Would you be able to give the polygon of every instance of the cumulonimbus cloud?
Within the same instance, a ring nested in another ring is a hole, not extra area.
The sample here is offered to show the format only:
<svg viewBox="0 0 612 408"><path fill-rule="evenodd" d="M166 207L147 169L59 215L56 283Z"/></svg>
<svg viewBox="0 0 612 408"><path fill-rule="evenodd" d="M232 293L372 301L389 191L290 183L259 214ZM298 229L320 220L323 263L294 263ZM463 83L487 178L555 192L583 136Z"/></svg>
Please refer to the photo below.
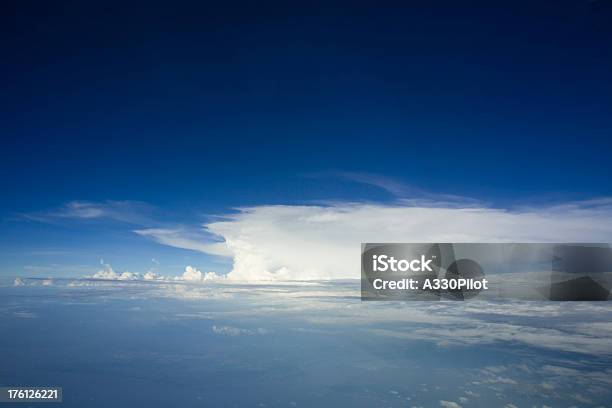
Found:
<svg viewBox="0 0 612 408"><path fill-rule="evenodd" d="M612 199L599 199L538 208L525 208L514 210L496 208L444 206L434 202L416 205L400 202L390 205L354 203L337 203L330 205L273 205L244 208L220 221L211 222L204 225L206 231L219 239L221 243L205 242L195 245L191 241L186 247L217 255L231 256L234 264L227 278L246 281L279 280L347 279L360 277L360 243L365 242L610 242L612 235ZM181 246L180 234L141 229L140 234L172 246Z"/></svg>

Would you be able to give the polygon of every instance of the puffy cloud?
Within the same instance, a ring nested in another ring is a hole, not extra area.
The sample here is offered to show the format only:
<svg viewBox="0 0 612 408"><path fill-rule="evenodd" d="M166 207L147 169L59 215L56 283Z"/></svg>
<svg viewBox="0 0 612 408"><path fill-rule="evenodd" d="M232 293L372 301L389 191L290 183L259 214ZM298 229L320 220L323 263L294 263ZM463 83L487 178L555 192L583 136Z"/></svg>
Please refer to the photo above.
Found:
<svg viewBox="0 0 612 408"><path fill-rule="evenodd" d="M112 280L135 280L139 279L139 274L126 271L122 273L118 273L114 271L112 267L109 264L105 264L101 259L101 264L103 265L103 269L100 270L91 277L95 279Z"/></svg>
<svg viewBox="0 0 612 408"><path fill-rule="evenodd" d="M16 277L13 283L13 287L30 286L54 286L54 280L51 278L43 278L45 279L37 278L26 278L25 280L19 277Z"/></svg>
<svg viewBox="0 0 612 408"><path fill-rule="evenodd" d="M146 280L156 280L163 279L163 277L159 275L152 271L148 271L143 275L143 279Z"/></svg>
<svg viewBox="0 0 612 408"><path fill-rule="evenodd" d="M187 266L182 276L182 280L189 281L201 281L202 279L202 273L198 270L194 268L191 266Z"/></svg>
<svg viewBox="0 0 612 408"><path fill-rule="evenodd" d="M175 279L180 280L194 282L200 282L208 280L215 280L222 279L223 277L213 272L207 272L202 275L202 272L191 266L186 266L185 271L182 276Z"/></svg>
<svg viewBox="0 0 612 408"><path fill-rule="evenodd" d="M108 280L127 280L136 281L140 280L151 281L174 281L197 282L201 282L225 279L225 276L219 275L213 272L209 272L203 273L194 267L192 266L186 266L184 273L180 276L166 276L160 275L151 270L150 270L143 274L141 273L127 271L120 273L114 271L110 264L105 263L101 260L103 268L90 277L95 279Z"/></svg>

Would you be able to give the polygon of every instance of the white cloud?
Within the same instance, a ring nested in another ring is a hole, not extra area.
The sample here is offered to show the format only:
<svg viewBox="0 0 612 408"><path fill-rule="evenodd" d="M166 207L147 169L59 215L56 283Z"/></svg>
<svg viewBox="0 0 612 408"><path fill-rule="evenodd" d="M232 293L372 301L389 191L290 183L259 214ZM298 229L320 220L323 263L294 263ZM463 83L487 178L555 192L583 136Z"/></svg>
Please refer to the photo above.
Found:
<svg viewBox="0 0 612 408"><path fill-rule="evenodd" d="M380 187L400 197L393 205L337 202L327 205L270 205L245 208L197 228L173 225L157 221L153 215L159 211L145 203L130 201L110 201L100 202L74 201L56 209L25 216L31 219L50 222L66 219L108 219L138 225L135 233L164 245L231 258L233 263L228 278L241 281L298 280L360 278L360 242L612 242L612 197L540 207L524 207L516 209L492 208L465 198L428 193L376 175L356 173L337 173L338 177ZM414 195L420 198L409 200L404 197Z"/></svg>
<svg viewBox="0 0 612 408"><path fill-rule="evenodd" d="M517 383L516 381L510 378L498 376L493 376L483 382L486 383L490 383L514 385L518 384Z"/></svg>
<svg viewBox="0 0 612 408"><path fill-rule="evenodd" d="M182 280L189 281L201 281L202 279L202 273L198 270L194 268L191 266L187 266L182 276Z"/></svg>
<svg viewBox="0 0 612 408"><path fill-rule="evenodd" d="M136 280L140 278L139 274L127 271L120 273L114 271L110 264L103 263L103 260L100 260L101 264L103 265L103 269L100 270L91 277L95 279L112 280Z"/></svg>
<svg viewBox="0 0 612 408"><path fill-rule="evenodd" d="M158 280L163 279L163 276L161 276L150 270L151 271L147 271L143 276L143 279L146 280Z"/></svg>
<svg viewBox="0 0 612 408"><path fill-rule="evenodd" d="M152 215L156 210L144 203L125 201L88 202L75 200L58 209L28 216L32 219L50 221L69 218L82 220L102 218L130 223L139 226L134 232L161 244L231 258L233 263L228 278L241 281L302 280L360 278L360 242L612 242L612 198L602 198L579 202L572 202L538 208L526 207L515 209L493 208L466 199L434 194L421 194L418 200L399 199L393 204L349 203L338 202L327 205L272 205L243 208L237 212L206 224L201 228L174 226L156 221ZM347 173L339 176L359 182L375 185L400 195L414 190L396 182L372 175Z"/></svg>
<svg viewBox="0 0 612 408"><path fill-rule="evenodd" d="M451 401L440 400L440 406L446 408L462 408L462 406L455 402Z"/></svg>
<svg viewBox="0 0 612 408"><path fill-rule="evenodd" d="M457 344L471 345L478 344L488 344L498 342L520 342L534 346L579 353L604 354L610 354L609 338L604 335L598 337L586 336L578 332L570 334L563 330L533 326L490 322L477 324L473 321L467 320L461 320L461 327L455 327L442 325L443 319L438 319L436 327L417 328L409 331L378 329L369 329L381 335L398 338L425 340L435 338L443 344L447 340ZM515 380L504 377L491 375L485 382L489 383L516 384ZM560 367L545 366L544 369L571 372L576 370ZM459 323L459 317L455 323Z"/></svg>
<svg viewBox="0 0 612 408"><path fill-rule="evenodd" d="M269 331L263 328L258 328L255 330L234 327L232 326L219 326L213 325L212 330L214 334L231 336L236 337L234 336L249 335L260 335L267 334Z"/></svg>
<svg viewBox="0 0 612 408"><path fill-rule="evenodd" d="M398 180L378 174L363 172L337 171L310 173L305 175L306 177L323 178L335 178L347 181L369 185L384 190L402 202L415 204L416 203L443 206L447 206L476 205L479 201L468 197L450 194L444 194L434 193Z"/></svg>
<svg viewBox="0 0 612 408"><path fill-rule="evenodd" d="M422 206L335 203L329 206L264 206L245 208L221 221L212 222L204 226L207 231L223 239L226 253L230 253L234 264L228 278L247 281L268 280L297 280L358 278L360 269L360 242L609 242L612 237L612 203L608 200L581 202L536 209L509 210L489 208ZM208 244L199 244L200 251L218 254L222 253L218 243L211 249ZM162 243L164 234L157 234L156 239ZM175 236L172 244L179 245ZM196 248L189 242L186 247Z"/></svg>
<svg viewBox="0 0 612 408"><path fill-rule="evenodd" d="M182 276L175 279L180 280L194 282L200 282L208 280L215 280L222 279L223 277L213 272L207 272L202 275L202 272L191 266L186 266L185 271Z"/></svg>
<svg viewBox="0 0 612 408"><path fill-rule="evenodd" d="M16 277L13 283L13 287L28 286L54 286L54 282L53 278L43 278L45 279L37 278L26 278L26 280L19 277Z"/></svg>
<svg viewBox="0 0 612 408"><path fill-rule="evenodd" d="M270 319L289 322L296 331L320 333L330 333L342 328L360 336L380 336L385 343L389 341L405 345L412 341L438 344L445 343L445 347L461 348L492 344L501 345L510 352L522 355L524 351L545 349L579 354L584 357L565 360L546 358L533 361L521 361L517 364L480 367L465 375L472 380L470 387L493 386L506 389L523 389L531 383L536 393L546 393L546 388L541 388L542 381L555 385L555 393L566 393L572 386L584 396L591 397L592 387L596 385L608 390L612 384L612 370L606 366L584 367L586 359L607 359L612 353L609 332L604 331L587 335L581 332L584 321L607 322L611 320L612 308L609 302L587 302L580 304L573 302L554 303L559 315L542 319L541 310L550 306L551 302L533 302L511 301L503 302L508 314L497 313L491 316L487 313L497 302L478 301L470 302L412 302L408 303L384 302L353 302L359 295L359 282L312 282L308 284L292 284L287 282L255 284L248 286L224 279L200 282L185 282L181 277L160 279L153 282L121 281L109 284L114 288L140 288L138 296L202 300L228 301L231 307L205 309L195 314L200 318L246 325L248 327L266 326ZM478 388L466 389L462 392L472 401L482 393ZM73 286L81 283L60 279L54 284ZM89 285L102 286L110 283L103 281L85 282ZM30 279L25 284L39 285L40 280ZM512 312L517 307L523 311L518 315ZM550 354L536 352L536 357Z"/></svg>
<svg viewBox="0 0 612 408"><path fill-rule="evenodd" d="M199 282L225 280L225 276L216 274L215 272L207 272L203 273L196 268L189 265L185 267L184 273L180 276L166 276L160 275L151 270L150 270L143 274L142 273L125 271L121 273L114 271L110 264L103 263L103 259L101 261L103 268L90 277L95 279L108 280L128 280L137 281L141 280L150 281L172 281Z"/></svg>
<svg viewBox="0 0 612 408"><path fill-rule="evenodd" d="M27 319L34 319L40 317L35 313L27 311L16 311L12 313L15 317Z"/></svg>
<svg viewBox="0 0 612 408"><path fill-rule="evenodd" d="M586 404L590 404L594 403L588 398L580 394L575 394L571 396L577 401Z"/></svg>
<svg viewBox="0 0 612 408"><path fill-rule="evenodd" d="M54 222L63 219L78 219L82 220L101 219L107 219L134 224L143 225L151 225L155 221L148 215L154 212L154 208L146 203L135 201L117 201L109 200L102 202L78 201L72 201L59 208L35 213L25 214L24 217L35 221L46 222Z"/></svg>
<svg viewBox="0 0 612 408"><path fill-rule="evenodd" d="M134 230L133 232L144 237L151 239L163 245L178 248L185 249L217 255L224 256L230 256L231 254L223 243L212 242L210 235L189 231L184 228L150 228Z"/></svg>
<svg viewBox="0 0 612 408"><path fill-rule="evenodd" d="M541 385L542 388L546 390L551 390L555 389L555 385L549 382L542 382Z"/></svg>

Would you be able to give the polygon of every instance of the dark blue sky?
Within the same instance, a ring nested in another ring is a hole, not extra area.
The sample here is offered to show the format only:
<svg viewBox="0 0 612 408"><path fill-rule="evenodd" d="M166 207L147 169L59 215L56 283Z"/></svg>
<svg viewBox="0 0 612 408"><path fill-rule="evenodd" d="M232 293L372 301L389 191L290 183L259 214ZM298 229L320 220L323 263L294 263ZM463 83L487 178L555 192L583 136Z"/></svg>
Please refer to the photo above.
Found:
<svg viewBox="0 0 612 408"><path fill-rule="evenodd" d="M609 1L541 1L543 2L404 2L380 4L309 2L299 4L256 2L217 4L202 2L187 3L29 2L17 1L4 6L0 23L2 56L0 66L2 81L0 120L3 142L0 176L3 193L0 211L4 218L59 207L70 201L130 200L147 202L180 218L195 212L218 213L235 206L303 202L326 199L385 200L393 197L386 191L337 176L344 173L377 175L433 192L462 195L500 203L530 200L586 198L611 195L612 93L612 9ZM15 242L16 233L33 227L11 224L1 240ZM23 234L45 235L47 229Z"/></svg>

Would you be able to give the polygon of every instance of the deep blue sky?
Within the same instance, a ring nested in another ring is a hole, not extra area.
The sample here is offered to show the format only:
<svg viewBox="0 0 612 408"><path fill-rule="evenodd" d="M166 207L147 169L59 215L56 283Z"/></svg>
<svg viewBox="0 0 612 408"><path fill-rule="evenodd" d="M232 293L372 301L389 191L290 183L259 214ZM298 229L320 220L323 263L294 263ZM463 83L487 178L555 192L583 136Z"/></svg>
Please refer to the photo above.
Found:
<svg viewBox="0 0 612 408"><path fill-rule="evenodd" d="M14 2L3 7L0 23L1 62L0 125L3 141L0 171L4 231L0 240L6 254L37 239L42 248L66 239L66 246L89 235L54 235L61 226L26 225L12 220L16 215L60 207L70 201L138 200L187 219L195 212L220 213L231 207L267 203L292 203L326 199L389 200L388 192L333 176L339 172L375 174L435 192L464 195L499 203L526 200L584 198L611 195L612 95L612 7L609 1L573 1L537 2L409 2L381 5L331 2L295 4L194 2L110 4L106 2Z"/></svg>

